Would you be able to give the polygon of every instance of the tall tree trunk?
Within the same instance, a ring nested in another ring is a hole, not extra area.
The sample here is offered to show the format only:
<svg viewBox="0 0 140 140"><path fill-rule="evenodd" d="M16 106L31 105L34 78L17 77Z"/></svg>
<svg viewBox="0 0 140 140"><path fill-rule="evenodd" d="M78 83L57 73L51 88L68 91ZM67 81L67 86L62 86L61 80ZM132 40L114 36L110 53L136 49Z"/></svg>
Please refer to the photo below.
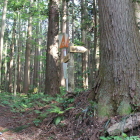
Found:
<svg viewBox="0 0 140 140"><path fill-rule="evenodd" d="M74 29L75 31L74 24L74 0L72 0L72 7L73 5L72 10L72 19L71 20L72 24L71 22L72 26L72 40L71 38L73 44L74 42Z"/></svg>
<svg viewBox="0 0 140 140"><path fill-rule="evenodd" d="M136 21L138 26L139 32L140 30L140 3L139 2L135 2L135 11Z"/></svg>
<svg viewBox="0 0 140 140"><path fill-rule="evenodd" d="M40 41L40 22L42 22L37 19L36 24L36 36L35 43L36 41L35 47L35 51L34 62L34 66L33 79L33 83L34 87L40 88L39 87L39 64L40 66L39 62L40 44L41 46ZM38 8L40 8L39 5L39 1L37 0L35 4L36 4L36 8L40 9ZM40 14L39 17L40 19Z"/></svg>
<svg viewBox="0 0 140 140"><path fill-rule="evenodd" d="M24 75L24 79L23 92L27 94L29 89L30 83L30 54L32 43L31 44L32 36L32 16L30 15L28 22L28 27L27 36L26 47L25 58L25 62ZM32 6L33 0L30 1L30 7L31 5L30 9Z"/></svg>
<svg viewBox="0 0 140 140"><path fill-rule="evenodd" d="M39 73L38 75L39 71L39 47L40 43L39 34L40 23L41 22L37 21L36 32L37 37L36 40L35 50L34 63L34 70L33 81L33 85L36 87L40 86L39 85L39 78L38 80L39 76Z"/></svg>
<svg viewBox="0 0 140 140"><path fill-rule="evenodd" d="M92 53L91 51L91 60L89 66L90 64L90 73L89 77L90 85L89 83L90 88L93 87L95 79L95 77L97 69L97 49L98 51L97 46L97 35L98 31L97 24L98 26L97 17L97 7L96 9L97 5L96 0L94 0L93 3L93 15L94 29L94 39L93 44L94 42L93 49L94 49ZM99 58L99 55L98 56Z"/></svg>
<svg viewBox="0 0 140 140"><path fill-rule="evenodd" d="M86 25L85 21L87 17L86 9L85 8L87 4L86 0L81 0L81 26L82 24L81 33L81 38L82 42L84 45L84 46L88 45L85 43L87 43L86 32L87 34L86 29ZM88 75L87 71L88 61L88 52L86 52L82 54L82 60L83 58L82 63L83 78L83 87L85 90L88 86Z"/></svg>
<svg viewBox="0 0 140 140"><path fill-rule="evenodd" d="M58 41L59 23L59 17L58 0L51 0L49 4L49 18L48 33L47 38L48 36L47 44L46 61L46 71L45 88L45 94L49 94L54 95L58 93L59 93L59 68L58 70L59 65L58 46Z"/></svg>
<svg viewBox="0 0 140 140"><path fill-rule="evenodd" d="M7 70L8 70L7 65L7 55L8 57L7 51L8 45L8 41L6 41L4 51L4 57L5 55L4 64L4 80L3 78L4 86L4 91L7 92L8 92L8 83Z"/></svg>
<svg viewBox="0 0 140 140"><path fill-rule="evenodd" d="M15 60L14 61L15 71L14 74L15 72L14 77L14 96L16 96L17 90L17 83L21 81L18 81L18 71L19 65L18 67L19 62L18 64L19 49L18 50L20 43L20 13L18 10L17 17L18 18L17 22L16 31L17 29L18 33L15 38L15 42L16 40L15 45L15 52L14 50L15 54Z"/></svg>
<svg viewBox="0 0 140 140"><path fill-rule="evenodd" d="M26 62L22 61L22 59L25 54L24 51L25 53L25 48L21 46L26 46L26 34L23 32L20 31L22 30L26 30L25 24L24 26L20 26L19 25L20 30L19 28L19 34L18 47L18 51L17 66L17 72L18 70L17 75L17 92L23 92L24 77L24 69L25 71L24 67L25 63ZM22 21L20 21L20 25L22 25L25 23ZM22 29L20 28L22 27Z"/></svg>
<svg viewBox="0 0 140 140"><path fill-rule="evenodd" d="M62 0L62 10L61 17L62 15L61 27L61 31L62 33L66 33L67 23L67 4L66 0Z"/></svg>
<svg viewBox="0 0 140 140"><path fill-rule="evenodd" d="M17 52L18 50L17 59L17 92L19 92L20 94L21 90L21 62L20 58L22 54L21 55L22 50L21 45L22 45L21 40L21 35L22 37L21 30L21 26L20 28L21 23L20 14L19 16L18 29L19 33L18 40L18 46L17 50L18 48Z"/></svg>
<svg viewBox="0 0 140 140"><path fill-rule="evenodd" d="M69 37L69 15L68 17L69 13L68 6L69 4L66 0L66 32L68 35Z"/></svg>
<svg viewBox="0 0 140 140"><path fill-rule="evenodd" d="M109 0L101 1L99 0L99 7L100 39L100 54L101 58L100 59L99 76L97 82L96 88L99 88L97 97L98 99L98 116L102 118L103 117L107 117L118 114L122 115L131 113L134 104L139 107L140 93L139 95L140 87L140 76L139 72L140 66L140 50L139 46L140 44L138 31L136 27L133 4L131 0Z"/></svg>
<svg viewBox="0 0 140 140"><path fill-rule="evenodd" d="M1 75L2 61L2 55L4 40L3 42L4 38L5 24L7 10L7 6L8 0L4 0L3 10L2 17L1 25L0 38L0 87L2 84L2 80L1 82L2 78L1 76L3 75ZM0 93L1 91L1 86L0 88Z"/></svg>
<svg viewBox="0 0 140 140"><path fill-rule="evenodd" d="M10 57L9 70L9 92L12 93L13 93L13 57L14 53L15 39L15 34L16 30L15 32L16 24L16 19L14 19L13 27L12 36L12 41L10 47Z"/></svg>
<svg viewBox="0 0 140 140"><path fill-rule="evenodd" d="M40 63L39 61L39 91L42 92L43 92L45 88L44 89L45 85L44 82L45 84L44 80L45 82L45 75L44 77L45 72L43 71L46 64L43 62L47 60L46 59L45 57L47 57L43 55L43 53L46 54L46 50L44 49L39 48L39 54L40 56L44 56L44 59L41 59ZM43 44L42 43L42 40L44 39L40 38L39 41L39 45ZM39 29L40 30L40 34L44 33L42 32L41 23Z"/></svg>
<svg viewBox="0 0 140 140"><path fill-rule="evenodd" d="M61 33L66 33L67 25L67 4L66 0L62 0L61 9ZM65 63L61 62L60 67L60 86L61 86L65 87L66 85L66 81L64 77L64 68L63 70L64 65L68 65ZM63 60L64 54L64 49L66 48L61 49L60 61L61 60Z"/></svg>

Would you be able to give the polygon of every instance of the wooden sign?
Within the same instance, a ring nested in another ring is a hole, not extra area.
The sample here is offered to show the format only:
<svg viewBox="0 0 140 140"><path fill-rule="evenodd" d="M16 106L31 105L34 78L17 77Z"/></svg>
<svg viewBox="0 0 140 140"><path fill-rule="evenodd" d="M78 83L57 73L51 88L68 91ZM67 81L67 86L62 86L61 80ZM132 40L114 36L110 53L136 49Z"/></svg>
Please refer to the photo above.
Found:
<svg viewBox="0 0 140 140"><path fill-rule="evenodd" d="M70 46L70 52L83 53L87 51L87 49L83 46Z"/></svg>
<svg viewBox="0 0 140 140"><path fill-rule="evenodd" d="M63 62L66 63L70 60L70 55L68 54L63 58Z"/></svg>
<svg viewBox="0 0 140 140"><path fill-rule="evenodd" d="M69 39L68 34L65 34L65 47L69 47Z"/></svg>
<svg viewBox="0 0 140 140"><path fill-rule="evenodd" d="M67 34L65 32L64 34L60 34L59 37L59 48L67 48L69 45L69 39Z"/></svg>

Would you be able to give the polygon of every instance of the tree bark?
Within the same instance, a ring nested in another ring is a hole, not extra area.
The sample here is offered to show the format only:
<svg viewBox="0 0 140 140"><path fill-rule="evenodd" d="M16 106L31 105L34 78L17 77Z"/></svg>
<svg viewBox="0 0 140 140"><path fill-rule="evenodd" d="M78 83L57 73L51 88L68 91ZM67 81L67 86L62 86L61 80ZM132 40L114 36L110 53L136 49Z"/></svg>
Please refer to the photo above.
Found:
<svg viewBox="0 0 140 140"><path fill-rule="evenodd" d="M2 85L2 77L1 73L2 63L2 55L4 40L3 42L4 38L5 24L7 10L7 6L8 0L4 0L4 3L2 17L1 25L0 38L0 85ZM1 86L0 89L1 91Z"/></svg>
<svg viewBox="0 0 140 140"><path fill-rule="evenodd" d="M87 30L86 32L87 26L85 22L87 15L85 7L87 6L87 4L86 0L81 0L81 26L82 24L81 33L81 40L84 46L86 47L87 43L87 36L86 38ZM87 71L88 63L88 52L86 52L82 54L82 64L83 78L83 87L84 89L88 88L88 75Z"/></svg>
<svg viewBox="0 0 140 140"><path fill-rule="evenodd" d="M16 19L14 19L13 27L12 36L12 41L10 47L10 56L9 69L9 92L12 93L13 93L13 60L14 50L15 42L15 38L16 28L15 30L16 26Z"/></svg>
<svg viewBox="0 0 140 140"><path fill-rule="evenodd" d="M28 28L27 35L26 48L25 57L25 61L24 76L24 81L23 88L23 92L27 94L29 89L30 81L30 53L31 47L32 43L31 45L32 35L32 17L30 14L28 21ZM30 1L30 6L32 6L33 0Z"/></svg>
<svg viewBox="0 0 140 140"><path fill-rule="evenodd" d="M94 38L93 47L93 51L91 53L91 61L89 65L90 65L90 71L89 80L90 82L89 85L91 89L94 85L96 72L97 70L97 49L98 51L97 46L97 42L98 36L97 38L98 31L97 24L98 26L97 13L97 5L96 0L94 0L93 5L93 15L94 29Z"/></svg>
<svg viewBox="0 0 140 140"><path fill-rule="evenodd" d="M138 28L139 32L140 30L140 3L139 2L135 2L134 7L135 5L135 13L136 21Z"/></svg>
<svg viewBox="0 0 140 140"><path fill-rule="evenodd" d="M99 78L98 76L99 81L97 81L99 89L96 98L98 98L98 116L101 118L109 117L116 114L123 115L131 113L134 104L139 107L139 103L140 95L139 93L140 89L140 77L139 73L140 67L140 49L139 34L137 29L135 20L133 4L131 0L111 0L101 1L99 0L99 7L100 39L100 53L101 59L100 57Z"/></svg>
<svg viewBox="0 0 140 140"><path fill-rule="evenodd" d="M45 88L45 94L49 94L54 95L58 93L59 93L59 66L58 45L58 41L59 23L59 19L58 0L51 0L49 4L49 18L48 33L47 38L48 36L47 44L46 61L46 71Z"/></svg>
<svg viewBox="0 0 140 140"><path fill-rule="evenodd" d="M17 59L17 92L20 93L21 91L21 60L20 60L22 49L21 44L22 46L21 38L22 34L21 33L21 29L20 24L21 26L21 19L19 14L19 18L18 29L19 33L18 40L18 46L17 50L18 48L17 52L18 50Z"/></svg>
<svg viewBox="0 0 140 140"><path fill-rule="evenodd" d="M37 22L36 31L36 36L37 34L35 49L34 64L34 68L33 83L34 87L38 87L39 85L39 49L40 41L39 34L40 24L41 23Z"/></svg>

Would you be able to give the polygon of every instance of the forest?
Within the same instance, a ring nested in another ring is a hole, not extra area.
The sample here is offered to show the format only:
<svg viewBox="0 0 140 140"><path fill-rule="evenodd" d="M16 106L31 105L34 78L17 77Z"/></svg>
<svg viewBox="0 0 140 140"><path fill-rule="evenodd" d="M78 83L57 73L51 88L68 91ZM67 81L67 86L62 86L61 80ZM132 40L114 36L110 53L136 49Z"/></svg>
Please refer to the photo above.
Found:
<svg viewBox="0 0 140 140"><path fill-rule="evenodd" d="M0 0L0 140L140 140L140 48L140 0L59 0Z"/></svg>

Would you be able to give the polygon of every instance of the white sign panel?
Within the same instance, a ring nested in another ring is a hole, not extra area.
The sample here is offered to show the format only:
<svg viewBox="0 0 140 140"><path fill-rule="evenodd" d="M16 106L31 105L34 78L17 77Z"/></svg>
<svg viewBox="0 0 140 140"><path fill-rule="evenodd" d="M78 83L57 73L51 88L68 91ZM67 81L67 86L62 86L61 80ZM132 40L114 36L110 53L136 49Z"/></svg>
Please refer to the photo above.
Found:
<svg viewBox="0 0 140 140"><path fill-rule="evenodd" d="M63 67L64 77L66 80L68 78L67 69L67 63L63 63Z"/></svg>
<svg viewBox="0 0 140 140"><path fill-rule="evenodd" d="M87 49L83 46L70 46L70 52L83 53L87 51Z"/></svg>

